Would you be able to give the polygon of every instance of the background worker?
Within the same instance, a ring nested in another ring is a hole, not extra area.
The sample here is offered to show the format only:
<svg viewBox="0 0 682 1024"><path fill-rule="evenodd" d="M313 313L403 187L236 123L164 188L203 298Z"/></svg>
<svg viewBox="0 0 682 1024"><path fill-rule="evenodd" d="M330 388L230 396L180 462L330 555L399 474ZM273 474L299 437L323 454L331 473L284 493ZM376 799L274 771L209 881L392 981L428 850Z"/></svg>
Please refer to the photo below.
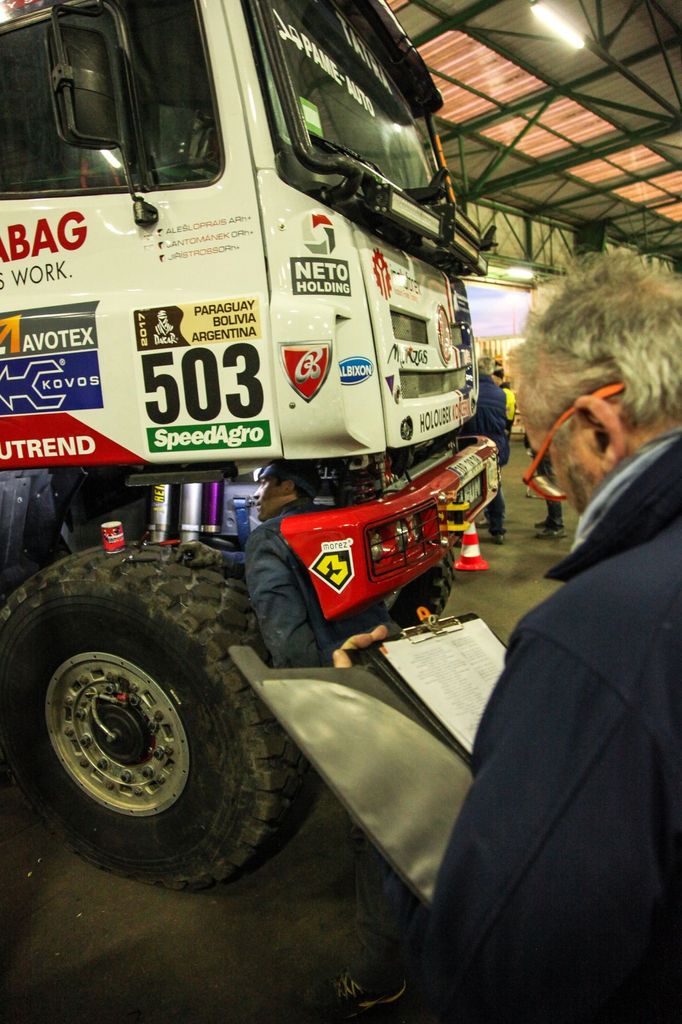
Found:
<svg viewBox="0 0 682 1024"><path fill-rule="evenodd" d="M505 426L508 438L510 439L516 411L516 396L511 386L505 377L505 373L503 368L500 364L496 364L492 375L494 383L501 389L505 396L506 408L506 415Z"/></svg>
<svg viewBox="0 0 682 1024"><path fill-rule="evenodd" d="M493 380L495 361L489 357L482 357L478 360L479 390L475 416L467 423L467 433L486 436L495 442L498 448L500 468L506 465L509 458L509 443L506 428L506 399L504 394ZM499 489L493 500L485 508L485 516L490 534L494 543L503 544L506 531L504 526L505 512L505 504L501 483Z"/></svg>
<svg viewBox="0 0 682 1024"><path fill-rule="evenodd" d="M541 494L556 493L557 484L581 515L574 550L548 574L566 585L522 619L511 637L504 670L482 718L472 752L474 781L449 840L429 912L392 879L413 957L441 1022L483 1021L494 1024L676 1024L682 1017L682 630L682 282L675 274L655 274L633 255L611 254L587 262L555 284L549 304L532 317L520 355L524 419L536 458L525 478ZM550 447L556 483L531 475Z"/></svg>
<svg viewBox="0 0 682 1024"><path fill-rule="evenodd" d="M561 539L567 536L564 524L562 502L555 500L546 500L546 518L534 524L536 531L535 537L542 539ZM547 454L540 462L538 466L538 473L551 480L555 479L550 457Z"/></svg>

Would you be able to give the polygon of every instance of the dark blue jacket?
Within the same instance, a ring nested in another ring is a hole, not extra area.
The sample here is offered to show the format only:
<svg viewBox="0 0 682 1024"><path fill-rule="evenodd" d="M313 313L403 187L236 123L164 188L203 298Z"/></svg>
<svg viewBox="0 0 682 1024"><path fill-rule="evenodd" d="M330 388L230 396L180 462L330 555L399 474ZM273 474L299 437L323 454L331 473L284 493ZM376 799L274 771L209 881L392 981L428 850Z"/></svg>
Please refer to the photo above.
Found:
<svg viewBox="0 0 682 1024"><path fill-rule="evenodd" d="M467 434L478 434L488 437L498 446L500 467L506 465L509 458L509 444L506 423L506 397L504 391L495 384L491 376L481 376L479 380L479 392L476 413L472 419L467 422L465 429Z"/></svg>
<svg viewBox="0 0 682 1024"><path fill-rule="evenodd" d="M292 506L279 515L260 524L251 534L246 545L246 582L264 641L271 655L275 667L311 667L331 664L332 653L352 634L369 631L381 623L393 625L384 602L378 602L363 612L339 620L329 621L325 618L306 569L281 535L281 520L290 515L321 511L326 507L309 502Z"/></svg>
<svg viewBox="0 0 682 1024"><path fill-rule="evenodd" d="M431 913L402 896L404 923L429 996L442 1021L465 1024L678 1024L682 1019L682 438L630 484L586 540L549 574L567 584L522 620L512 636L503 673L481 721L474 749L474 783L454 830L439 875Z"/></svg>

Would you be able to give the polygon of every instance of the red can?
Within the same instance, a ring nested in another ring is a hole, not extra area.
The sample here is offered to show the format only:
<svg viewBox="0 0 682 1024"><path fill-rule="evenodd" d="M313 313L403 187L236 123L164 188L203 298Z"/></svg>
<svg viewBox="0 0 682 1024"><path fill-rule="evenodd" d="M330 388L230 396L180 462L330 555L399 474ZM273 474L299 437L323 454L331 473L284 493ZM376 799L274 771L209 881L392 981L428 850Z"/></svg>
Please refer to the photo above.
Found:
<svg viewBox="0 0 682 1024"><path fill-rule="evenodd" d="M101 524L102 544L104 551L108 554L112 554L124 550L125 546L125 541L122 523L121 521L110 521Z"/></svg>

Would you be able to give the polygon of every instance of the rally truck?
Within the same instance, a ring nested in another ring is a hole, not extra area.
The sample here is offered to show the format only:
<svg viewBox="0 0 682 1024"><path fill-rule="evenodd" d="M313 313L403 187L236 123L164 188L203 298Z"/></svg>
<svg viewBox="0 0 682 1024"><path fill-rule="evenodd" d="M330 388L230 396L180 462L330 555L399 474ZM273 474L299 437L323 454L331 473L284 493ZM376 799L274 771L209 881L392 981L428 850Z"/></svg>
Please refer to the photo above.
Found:
<svg viewBox="0 0 682 1024"><path fill-rule="evenodd" d="M396 618L407 619L421 603L438 612L450 591L452 546L499 486L495 445L465 434L477 397L476 360L462 277L485 274L485 243L454 197L433 121L442 100L422 60L383 0L105 0L56 4L47 0L4 0L0 6L0 61L3 89L0 177L0 595L0 749L17 783L53 830L88 861L128 876L176 887L199 887L230 876L270 840L299 787L298 754L233 666L228 651L236 643L262 647L245 586L177 560L173 540L198 538L222 548L242 548L249 531L254 472L276 456L314 461L323 481L320 511L286 519L285 539L308 570L325 616L338 620L382 598L392 602ZM99 541L102 521L122 521L126 550L107 554Z"/></svg>

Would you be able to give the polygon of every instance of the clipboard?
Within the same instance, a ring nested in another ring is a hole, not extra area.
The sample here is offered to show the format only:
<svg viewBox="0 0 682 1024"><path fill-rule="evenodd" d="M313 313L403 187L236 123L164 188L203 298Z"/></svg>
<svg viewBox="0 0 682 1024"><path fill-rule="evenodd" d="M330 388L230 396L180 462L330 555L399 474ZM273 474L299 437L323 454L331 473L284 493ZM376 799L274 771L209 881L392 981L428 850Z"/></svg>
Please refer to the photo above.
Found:
<svg viewBox="0 0 682 1024"><path fill-rule="evenodd" d="M229 651L235 665L401 879L424 904L431 904L437 874L453 827L472 781L468 763L471 755L381 651L374 648L361 652L362 664L350 668L274 669L266 665L250 647L234 646ZM458 616L459 629L445 630L440 619L417 627L426 638L417 645L452 643L444 638L464 633L467 622L481 621L476 615ZM394 642L410 641L410 634L405 631Z"/></svg>

